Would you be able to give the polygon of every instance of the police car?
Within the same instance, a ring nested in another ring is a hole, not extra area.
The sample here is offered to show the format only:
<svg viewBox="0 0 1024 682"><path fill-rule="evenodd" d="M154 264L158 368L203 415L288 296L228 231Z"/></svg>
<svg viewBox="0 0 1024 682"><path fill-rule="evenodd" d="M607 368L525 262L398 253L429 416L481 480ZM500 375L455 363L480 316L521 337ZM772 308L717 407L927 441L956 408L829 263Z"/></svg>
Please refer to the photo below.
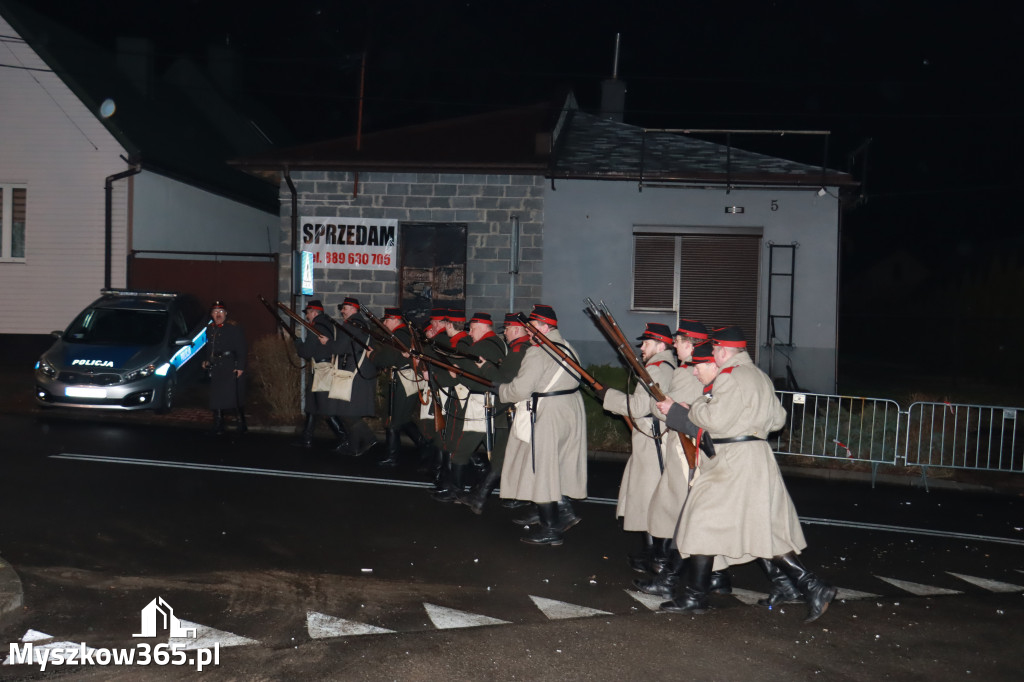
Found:
<svg viewBox="0 0 1024 682"><path fill-rule="evenodd" d="M208 317L194 297L178 293L104 289L101 296L78 315L66 330L52 332L58 340L40 358L35 367L36 401L43 405L120 410L154 409L162 413L171 409L176 386L195 380L200 372L201 359L195 359L205 345Z"/></svg>

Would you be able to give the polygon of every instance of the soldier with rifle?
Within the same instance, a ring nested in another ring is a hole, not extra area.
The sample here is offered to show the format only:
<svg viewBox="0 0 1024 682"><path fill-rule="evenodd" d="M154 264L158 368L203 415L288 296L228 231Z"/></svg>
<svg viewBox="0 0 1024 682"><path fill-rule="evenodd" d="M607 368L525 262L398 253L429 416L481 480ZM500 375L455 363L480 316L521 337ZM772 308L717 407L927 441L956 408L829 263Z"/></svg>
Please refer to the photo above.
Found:
<svg viewBox="0 0 1024 682"><path fill-rule="evenodd" d="M653 553L653 538L650 531L649 510L651 499L666 466L666 441L661 422L650 415L652 407L649 393L640 381L631 394L609 388L597 394L607 412L628 417L633 425L631 436L632 453L625 466L620 486L616 516L623 518L623 529L628 532L637 532L641 539L641 551L628 557L630 565L636 570L645 571ZM669 387L676 365L672 344L672 333L667 325L650 322L639 338L642 358L651 380L663 387Z"/></svg>
<svg viewBox="0 0 1024 682"><path fill-rule="evenodd" d="M490 412L488 416L493 427L493 447L489 448L490 456L490 467L483 479L477 483L469 493L461 496L458 500L476 514L481 514L486 501L500 481L507 447L512 416L511 411L513 405L499 402L493 392L484 397L494 401L492 405L484 407ZM515 313L506 313L504 321L503 335L509 351L496 371L493 380L497 383L506 383L514 378L520 369L526 351L530 346L530 338L524 326Z"/></svg>
<svg viewBox="0 0 1024 682"><path fill-rule="evenodd" d="M568 498L582 499L587 496L586 422L582 398L579 393L581 379L578 355L559 333L556 313L550 305L536 304L529 317L527 331L543 345L532 346L525 353L516 377L495 387L499 400L517 406L501 478L501 497L533 501L537 507L539 527L521 540L527 544L556 546L563 544L563 532L579 521L568 502ZM559 508L559 501L564 501L563 509Z"/></svg>
<svg viewBox="0 0 1024 682"><path fill-rule="evenodd" d="M442 446L448 465L441 470L447 474L442 480L442 485L433 493L433 499L443 502L456 502L464 493L472 455L489 437L493 440L493 426L486 405L485 394L490 387L455 373L439 371L434 374L439 384L447 389L448 397L445 435ZM448 358L458 368L489 380L494 378L507 350L504 341L494 333L492 317L486 313L476 313L470 321L468 334L460 328L466 317L460 309L450 309L447 324L449 343L459 356Z"/></svg>
<svg viewBox="0 0 1024 682"><path fill-rule="evenodd" d="M312 447L317 416L323 416L328 426L337 438L335 451L347 453L351 450L347 434L339 419L343 401L331 399L327 390L314 391L314 382L311 377L307 384L304 404L305 422L301 438L298 445L307 448ZM311 299L303 310L305 326L315 331L315 334L308 330L304 338L295 337L293 341L298 356L314 363L329 363L333 361L331 349L327 347L328 342L333 342L335 335L335 324L325 312L322 302L318 299ZM280 307L294 317L299 317L292 311L285 308L279 303Z"/></svg>
<svg viewBox="0 0 1024 682"><path fill-rule="evenodd" d="M794 586L808 603L806 622L816 621L827 609L836 596L836 588L806 569L797 556L806 546L800 523L766 437L785 424L785 411L777 397L771 381L754 363L745 350L746 340L739 327L718 328L711 334L713 353L718 372L706 393L690 404L674 404L670 398L658 403L659 409L667 415L669 426L688 428L676 418L681 417L710 434L717 455L701 467L703 473L695 479L682 510L675 537L680 553L690 557L684 594L661 605L663 611L699 614L708 610L713 564L730 565L761 559L769 561L787 581L773 582L773 590L782 593Z"/></svg>
<svg viewBox="0 0 1024 682"><path fill-rule="evenodd" d="M409 353L413 346L413 331L403 317L401 308L385 308L383 321L377 320L363 307L363 313L387 335L383 341L375 340L373 344L373 358L377 366L387 368L389 375L388 412L385 423L386 458L379 462L379 466L394 467L399 463L400 440L403 433L412 441L422 456L429 444L418 425L418 411L420 407L420 386L423 382L413 368Z"/></svg>
<svg viewBox="0 0 1024 682"><path fill-rule="evenodd" d="M353 297L346 297L338 307L343 320L341 324L335 323L339 332L332 341L320 340L337 359L339 369L354 372L349 400L338 400L337 414L351 442L351 455L358 457L368 453L378 442L373 432L363 418L375 416L375 400L377 369L375 362L370 356L368 321L361 315L359 300Z"/></svg>

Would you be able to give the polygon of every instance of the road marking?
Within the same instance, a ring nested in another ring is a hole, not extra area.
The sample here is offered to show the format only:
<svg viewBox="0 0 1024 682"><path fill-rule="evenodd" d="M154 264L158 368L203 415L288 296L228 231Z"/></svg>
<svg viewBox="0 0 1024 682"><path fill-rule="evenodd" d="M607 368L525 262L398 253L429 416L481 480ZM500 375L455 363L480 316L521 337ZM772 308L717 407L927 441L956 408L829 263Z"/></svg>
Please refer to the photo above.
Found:
<svg viewBox="0 0 1024 682"><path fill-rule="evenodd" d="M197 463L65 453L49 455L49 458L115 464L122 464L254 475L355 483L425 489L433 487L433 483L404 481L356 476L310 473L306 472ZM861 522L805 517L799 517L802 523L810 525L820 525L945 538L990 542L1024 547L1024 539L1012 539L990 536ZM618 500L610 498L589 497L585 501L591 504L616 505Z"/></svg>
<svg viewBox="0 0 1024 682"><path fill-rule="evenodd" d="M52 639L54 636L31 629L29 629L21 639L22 642L38 641L46 639Z"/></svg>
<svg viewBox="0 0 1024 682"><path fill-rule="evenodd" d="M1010 593L1024 591L1024 587L1018 585L956 573L946 571L951 575L974 585L993 592L1002 593Z"/></svg>
<svg viewBox="0 0 1024 682"><path fill-rule="evenodd" d="M307 615L307 632L311 639L317 639L374 634L384 634L392 633L396 631L367 624L331 616L321 613L309 611Z"/></svg>
<svg viewBox="0 0 1024 682"><path fill-rule="evenodd" d="M600 615L615 615L610 612L530 595L530 598L548 619L554 620L559 619L566 619L588 617Z"/></svg>
<svg viewBox="0 0 1024 682"><path fill-rule="evenodd" d="M918 596L929 596L944 595L963 594L959 591L936 587L913 582L903 581L891 578L876 575L875 577L899 588Z"/></svg>
<svg viewBox="0 0 1024 682"><path fill-rule="evenodd" d="M636 590L626 589L625 592L650 610L655 612L662 613L660 610L660 604L666 601L665 598L654 595L650 595Z"/></svg>
<svg viewBox="0 0 1024 682"><path fill-rule="evenodd" d="M213 648L218 642L221 648L259 644L256 640L181 619L180 623L183 628L195 628L195 637L169 637L168 643L182 650L189 650L207 648Z"/></svg>
<svg viewBox="0 0 1024 682"><path fill-rule="evenodd" d="M439 629L449 629L464 628L491 625L499 625L510 624L510 622L472 613L426 603L423 603L428 615L435 627Z"/></svg>
<svg viewBox="0 0 1024 682"><path fill-rule="evenodd" d="M732 596L744 603L750 605L757 605L758 600L766 598L768 594L734 587L732 589Z"/></svg>
<svg viewBox="0 0 1024 682"><path fill-rule="evenodd" d="M843 600L874 599L880 598L880 595L843 588L838 588L836 598Z"/></svg>

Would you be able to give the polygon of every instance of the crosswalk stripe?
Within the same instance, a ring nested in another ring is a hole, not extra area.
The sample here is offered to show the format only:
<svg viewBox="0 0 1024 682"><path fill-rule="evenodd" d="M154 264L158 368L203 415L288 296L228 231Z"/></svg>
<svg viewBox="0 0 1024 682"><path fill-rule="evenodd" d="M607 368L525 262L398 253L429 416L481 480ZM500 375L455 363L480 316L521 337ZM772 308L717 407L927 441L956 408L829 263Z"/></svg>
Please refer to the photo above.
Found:
<svg viewBox="0 0 1024 682"><path fill-rule="evenodd" d="M382 634L392 633L396 631L355 621L348 620L321 613L310 611L307 615L307 632L311 639L317 639L374 634Z"/></svg>
<svg viewBox="0 0 1024 682"><path fill-rule="evenodd" d="M660 608L660 604L666 601L665 598L654 595L650 595L639 591L627 589L624 591L634 599L639 602L652 611L661 613Z"/></svg>
<svg viewBox="0 0 1024 682"><path fill-rule="evenodd" d="M599 615L614 615L610 612L563 602L530 595L530 598L546 617L551 620L587 617Z"/></svg>
<svg viewBox="0 0 1024 682"><path fill-rule="evenodd" d="M424 603L428 616L437 629L450 629L474 627L489 625L502 625L511 623L506 621L481 615L440 606L428 603Z"/></svg>
<svg viewBox="0 0 1024 682"><path fill-rule="evenodd" d="M195 628L195 637L169 637L168 643L177 646L182 650L189 650L207 648L211 648L218 643L221 648L259 644L257 640L244 637L239 635L181 619L180 622L183 628Z"/></svg>
<svg viewBox="0 0 1024 682"><path fill-rule="evenodd" d="M993 592L1002 593L1010 593L1024 591L1024 587L1019 585L966 575L947 571L951 575L974 585Z"/></svg>
<svg viewBox="0 0 1024 682"><path fill-rule="evenodd" d="M52 638L54 636L31 629L29 629L21 639L21 642L33 642Z"/></svg>
<svg viewBox="0 0 1024 682"><path fill-rule="evenodd" d="M899 588L918 596L931 596L942 595L963 594L959 591L942 588L906 581L876 575L875 577Z"/></svg>
<svg viewBox="0 0 1024 682"><path fill-rule="evenodd" d="M872 593L858 591L845 588L837 588L837 599L845 600L876 599L880 597L880 595Z"/></svg>

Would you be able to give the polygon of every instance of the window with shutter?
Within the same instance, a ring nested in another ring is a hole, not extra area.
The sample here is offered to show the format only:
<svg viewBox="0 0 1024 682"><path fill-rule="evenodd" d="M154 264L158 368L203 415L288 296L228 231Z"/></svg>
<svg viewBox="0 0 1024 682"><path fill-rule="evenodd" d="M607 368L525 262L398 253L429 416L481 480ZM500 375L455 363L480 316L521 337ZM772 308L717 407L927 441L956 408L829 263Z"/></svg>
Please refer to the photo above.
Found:
<svg viewBox="0 0 1024 682"><path fill-rule="evenodd" d="M25 257L25 241L27 190L24 186L9 184L0 184L0 260L13 260L22 261Z"/></svg>

